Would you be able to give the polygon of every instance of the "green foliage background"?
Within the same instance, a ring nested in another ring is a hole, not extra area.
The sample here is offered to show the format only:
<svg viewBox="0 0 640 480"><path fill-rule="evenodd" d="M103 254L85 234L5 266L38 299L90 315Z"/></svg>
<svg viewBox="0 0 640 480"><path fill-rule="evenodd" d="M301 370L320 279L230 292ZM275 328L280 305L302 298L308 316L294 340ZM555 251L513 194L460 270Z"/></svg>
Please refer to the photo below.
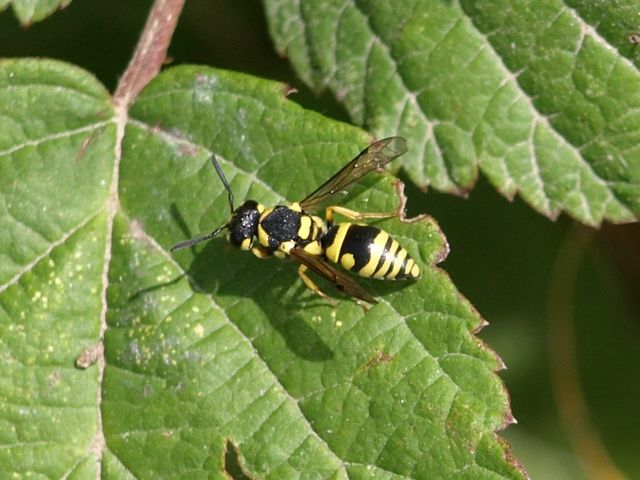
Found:
<svg viewBox="0 0 640 480"><path fill-rule="evenodd" d="M583 232L564 216L554 223L539 215L517 198L510 204L482 177L467 199L431 192L423 194L407 175L408 211L412 214L427 212L437 219L453 251L443 265L459 289L491 324L480 335L502 358L510 369L502 373L512 398L512 411L520 423L503 433L533 478L588 478L580 440L564 410L558 408L558 384L551 381L567 366L553 361L559 321L549 314L556 311L557 291L570 295L579 379L590 419L614 466L630 477L640 476L637 406L640 395L637 379L640 372L640 342L638 302L640 232L636 226L606 227L600 232ZM148 11L149 2L110 1L93 3L79 0L47 20L23 30L9 11L0 14L0 57L42 56L66 60L93 72L112 91L129 58ZM192 1L188 1L169 52L177 63L198 63L240 71L293 84L300 92L292 98L306 107L348 122L347 114L328 92L316 97L299 81L286 60L278 57L268 36L262 6L258 3ZM561 254L582 238L588 240L574 280L554 275ZM637 65L640 60L640 50L629 44L625 54ZM635 29L640 18L631 16L627 31L618 31L622 38ZM125 219L119 219L115 229L124 228ZM92 399L77 398L79 406ZM102 247L94 244L97 253Z"/></svg>

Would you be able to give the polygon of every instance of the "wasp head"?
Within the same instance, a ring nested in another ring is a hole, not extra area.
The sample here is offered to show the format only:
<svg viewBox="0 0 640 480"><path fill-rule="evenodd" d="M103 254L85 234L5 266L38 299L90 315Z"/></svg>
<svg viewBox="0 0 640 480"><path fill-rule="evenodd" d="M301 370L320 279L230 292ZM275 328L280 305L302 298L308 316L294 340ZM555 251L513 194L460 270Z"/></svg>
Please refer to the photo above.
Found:
<svg viewBox="0 0 640 480"><path fill-rule="evenodd" d="M229 241L234 245L239 247L243 250L250 250L252 246L257 233L261 209L259 204L253 200L248 200L234 211L228 224L229 236Z"/></svg>

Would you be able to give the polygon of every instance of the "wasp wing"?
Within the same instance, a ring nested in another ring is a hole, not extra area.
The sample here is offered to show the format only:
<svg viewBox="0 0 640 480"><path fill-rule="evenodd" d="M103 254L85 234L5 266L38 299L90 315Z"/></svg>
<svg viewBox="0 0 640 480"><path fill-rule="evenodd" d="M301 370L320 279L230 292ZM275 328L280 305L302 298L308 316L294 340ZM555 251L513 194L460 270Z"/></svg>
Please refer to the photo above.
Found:
<svg viewBox="0 0 640 480"><path fill-rule="evenodd" d="M334 284L338 289L351 296L373 304L378 302L354 280L343 272L337 269L320 257L315 256L310 254L304 250L296 247L289 252L290 257L297 261L327 280Z"/></svg>
<svg viewBox="0 0 640 480"><path fill-rule="evenodd" d="M382 167L407 151L406 139L399 137L389 137L371 144L326 182L300 202L301 208L305 211L317 211L319 205L323 203L332 196L342 191L349 185L356 181L375 169Z"/></svg>

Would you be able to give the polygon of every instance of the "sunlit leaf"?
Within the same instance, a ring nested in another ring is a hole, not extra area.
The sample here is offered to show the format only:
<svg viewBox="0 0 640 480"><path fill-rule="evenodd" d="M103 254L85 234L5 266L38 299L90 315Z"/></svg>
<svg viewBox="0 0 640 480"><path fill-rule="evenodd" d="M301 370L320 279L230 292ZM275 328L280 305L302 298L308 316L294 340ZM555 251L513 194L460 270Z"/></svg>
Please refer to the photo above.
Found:
<svg viewBox="0 0 640 480"><path fill-rule="evenodd" d="M159 76L140 96L121 131L106 91L89 75L70 66L48 61L11 61L0 64L0 156L2 207L0 310L0 420L2 435L0 461L7 471L54 477L95 477L97 465L106 476L161 477L199 477L240 471L251 477L404 478L523 478L523 474L495 432L512 422L506 391L495 373L502 362L473 335L484 322L436 264L446 256L448 246L436 223L428 217L411 223L392 218L381 223L411 252L423 268L423 279L413 283L360 282L380 300L368 312L321 281L319 286L338 300L334 307L302 286L291 263L259 259L231 247L223 237L173 255L167 249L177 241L211 230L228 220L227 196L208 159L215 152L239 202L250 196L266 204L299 200L371 141L364 132L303 109L285 98L285 86L238 74L197 67L172 68ZM353 190L348 205L368 211L391 211L398 207L397 182L390 176L372 174ZM104 360L93 356L101 328L105 329Z"/></svg>

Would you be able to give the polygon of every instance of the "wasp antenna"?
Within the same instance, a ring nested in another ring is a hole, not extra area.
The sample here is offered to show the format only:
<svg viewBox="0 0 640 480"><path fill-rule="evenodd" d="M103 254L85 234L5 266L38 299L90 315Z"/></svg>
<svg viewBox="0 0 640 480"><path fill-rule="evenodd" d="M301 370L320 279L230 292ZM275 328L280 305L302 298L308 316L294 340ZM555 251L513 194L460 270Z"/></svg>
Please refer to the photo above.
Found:
<svg viewBox="0 0 640 480"><path fill-rule="evenodd" d="M223 184L228 193L228 198L230 206L231 212L232 214L234 211L234 200L233 193L227 180L222 170L220 165L217 160L215 154L212 154L211 161Z"/></svg>
<svg viewBox="0 0 640 480"><path fill-rule="evenodd" d="M227 229L229 225L227 224L221 227L220 227L208 234L203 236L197 237L177 243L170 248L170 252L193 246L194 245L203 242L212 238L219 234L222 230Z"/></svg>

